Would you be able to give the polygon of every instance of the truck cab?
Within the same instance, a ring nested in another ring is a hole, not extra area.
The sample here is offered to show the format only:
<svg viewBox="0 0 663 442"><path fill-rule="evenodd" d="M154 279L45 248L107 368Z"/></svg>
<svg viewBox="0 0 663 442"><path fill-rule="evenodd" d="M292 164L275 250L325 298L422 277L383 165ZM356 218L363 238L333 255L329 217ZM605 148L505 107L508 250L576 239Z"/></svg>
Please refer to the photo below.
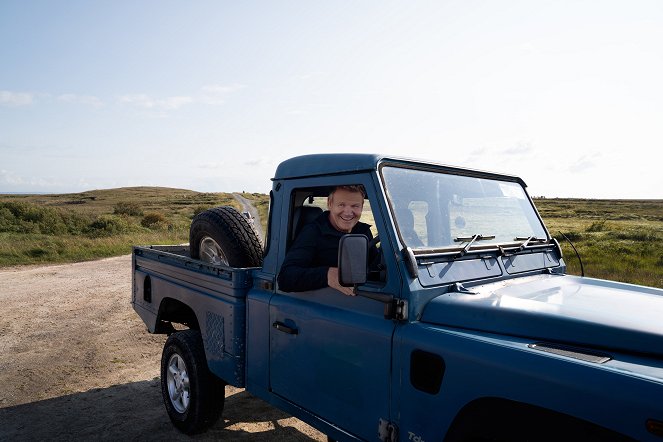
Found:
<svg viewBox="0 0 663 442"><path fill-rule="evenodd" d="M212 377L242 388L303 420L337 440L555 440L580 436L596 440L654 440L663 436L663 290L567 275L560 246L546 229L520 177L363 153L300 156L280 163L273 179L268 227L261 266L245 268L203 264L165 249L137 247L134 252L134 306L152 332L170 330L158 325L192 317L188 324L198 335ZM330 188L347 184L364 186L367 196L361 221L369 223L380 254L379 267L370 269L366 260L367 243L349 241L340 245L339 267L353 269L342 282L354 286L355 296L344 296L332 288L290 293L279 288L276 275L301 227L323 213ZM146 278L150 281L150 302L145 302ZM162 387L168 410L168 386ZM215 285L214 272L222 279Z"/></svg>

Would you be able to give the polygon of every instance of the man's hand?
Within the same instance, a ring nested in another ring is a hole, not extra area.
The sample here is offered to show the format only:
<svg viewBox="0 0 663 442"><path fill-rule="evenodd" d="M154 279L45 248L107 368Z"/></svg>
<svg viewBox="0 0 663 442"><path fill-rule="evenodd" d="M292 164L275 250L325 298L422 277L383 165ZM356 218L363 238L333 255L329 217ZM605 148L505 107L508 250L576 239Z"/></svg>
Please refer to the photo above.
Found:
<svg viewBox="0 0 663 442"><path fill-rule="evenodd" d="M333 288L348 296L356 296L353 290L353 287L345 287L340 285L339 281L338 272L338 268L331 267L328 271L328 275L327 275L329 287Z"/></svg>

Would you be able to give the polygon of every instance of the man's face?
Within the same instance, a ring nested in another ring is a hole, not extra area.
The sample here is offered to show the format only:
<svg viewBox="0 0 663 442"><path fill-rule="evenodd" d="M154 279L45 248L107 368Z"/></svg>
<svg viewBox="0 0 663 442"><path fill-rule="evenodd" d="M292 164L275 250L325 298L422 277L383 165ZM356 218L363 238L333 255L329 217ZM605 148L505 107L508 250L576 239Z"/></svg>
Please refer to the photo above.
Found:
<svg viewBox="0 0 663 442"><path fill-rule="evenodd" d="M359 220L363 209L364 198L361 192L353 192L343 189L337 189L328 199L329 218L332 226L339 231L349 233Z"/></svg>

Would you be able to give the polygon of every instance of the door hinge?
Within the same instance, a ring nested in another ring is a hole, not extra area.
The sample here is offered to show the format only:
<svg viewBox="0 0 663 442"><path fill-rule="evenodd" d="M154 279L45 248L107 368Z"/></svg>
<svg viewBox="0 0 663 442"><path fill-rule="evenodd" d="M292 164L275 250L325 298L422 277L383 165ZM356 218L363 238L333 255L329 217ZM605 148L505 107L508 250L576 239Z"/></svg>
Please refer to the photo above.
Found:
<svg viewBox="0 0 663 442"><path fill-rule="evenodd" d="M385 319L392 319L400 321L404 321L408 319L408 305L406 300L394 298L391 302L385 303L384 310L384 315Z"/></svg>
<svg viewBox="0 0 663 442"><path fill-rule="evenodd" d="M378 438L379 436L380 441L385 442L398 442L398 434L397 427L393 424L387 420L379 419Z"/></svg>

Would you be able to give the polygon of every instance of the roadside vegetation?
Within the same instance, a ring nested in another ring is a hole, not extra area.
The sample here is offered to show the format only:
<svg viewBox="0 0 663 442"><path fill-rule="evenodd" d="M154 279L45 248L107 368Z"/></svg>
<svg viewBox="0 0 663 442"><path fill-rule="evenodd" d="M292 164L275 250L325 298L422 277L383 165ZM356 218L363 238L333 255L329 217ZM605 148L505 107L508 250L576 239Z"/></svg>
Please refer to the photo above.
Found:
<svg viewBox="0 0 663 442"><path fill-rule="evenodd" d="M561 244L567 266L568 273L579 275L581 271L578 259L572 248L560 232L564 233L577 249L584 267L585 276L663 288L663 200L596 200L574 199L546 199L541 198L533 200L550 232Z"/></svg>
<svg viewBox="0 0 663 442"><path fill-rule="evenodd" d="M96 259L130 253L132 245L151 244L179 244L188 242L189 226L194 215L208 208L228 204L239 210L240 206L229 193L202 193L179 189L144 187L110 189L71 194L43 195L0 195L0 266L30 264L71 262Z"/></svg>
<svg viewBox="0 0 663 442"><path fill-rule="evenodd" d="M130 253L133 245L188 243L189 224L194 215L214 206L229 205L241 210L231 193L202 193L179 189L147 187L134 187L69 194L47 195L0 195L0 266L83 261ZM663 288L663 200L597 200L536 198L535 203L550 232L562 245L569 273L580 274L580 265L574 251L560 232L564 233L574 244L581 256L586 276ZM269 196L258 193L241 193L258 209L263 229L266 232Z"/></svg>

